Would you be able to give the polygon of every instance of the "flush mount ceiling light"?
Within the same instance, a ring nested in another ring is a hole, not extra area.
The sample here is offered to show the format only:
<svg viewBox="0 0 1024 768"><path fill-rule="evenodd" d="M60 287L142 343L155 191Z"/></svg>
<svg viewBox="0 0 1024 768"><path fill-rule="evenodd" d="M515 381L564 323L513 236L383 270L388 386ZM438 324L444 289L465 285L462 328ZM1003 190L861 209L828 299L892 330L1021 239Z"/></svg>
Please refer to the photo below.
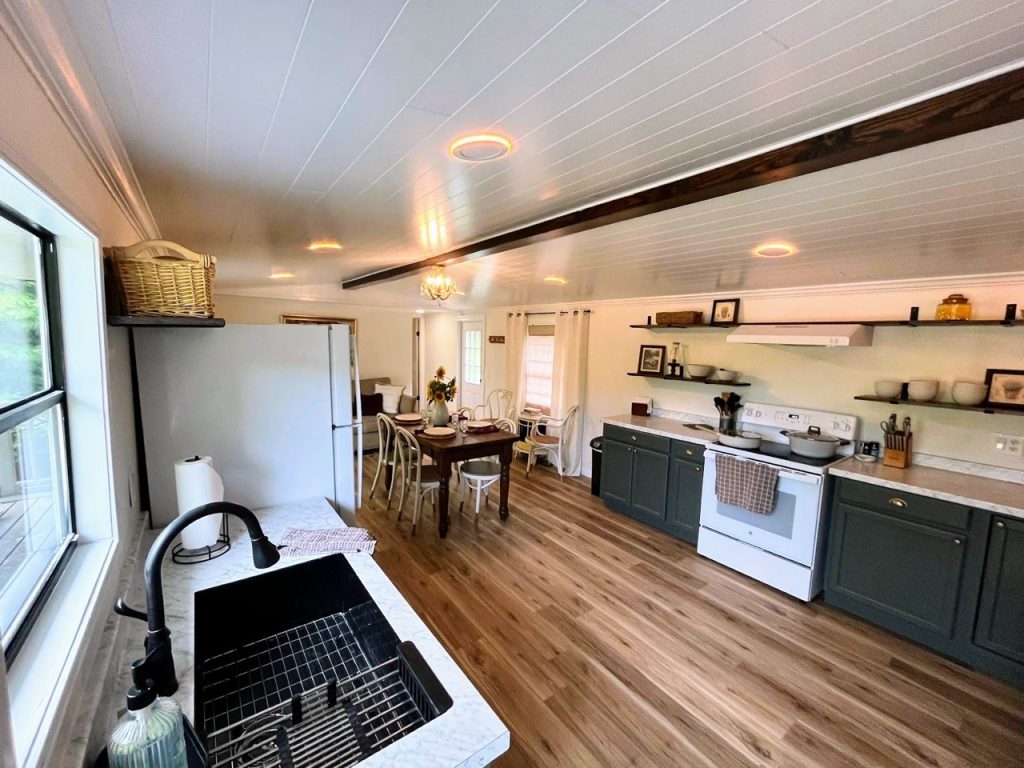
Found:
<svg viewBox="0 0 1024 768"><path fill-rule="evenodd" d="M566 278L558 276L548 276L544 278L544 283L551 285L564 285L568 282Z"/></svg>
<svg viewBox="0 0 1024 768"><path fill-rule="evenodd" d="M294 274L289 272L276 272L269 275L270 279L289 279L294 277Z"/></svg>
<svg viewBox="0 0 1024 768"><path fill-rule="evenodd" d="M752 252L755 256L766 258L780 258L789 256L795 254L797 249L793 246L787 243L781 242L772 242L758 245Z"/></svg>
<svg viewBox="0 0 1024 768"><path fill-rule="evenodd" d="M430 275L423 280L420 287L420 295L439 302L447 300L458 293L458 288L455 280L447 275L443 265L437 265L432 268Z"/></svg>
<svg viewBox="0 0 1024 768"><path fill-rule="evenodd" d="M314 252L323 252L340 251L343 247L338 241L329 239L325 239L321 240L314 240L307 246L307 250Z"/></svg>
<svg viewBox="0 0 1024 768"><path fill-rule="evenodd" d="M459 138L451 144L449 148L450 154L457 159L469 162L484 162L497 159L505 155L511 150L512 142L506 137L496 134L476 134Z"/></svg>

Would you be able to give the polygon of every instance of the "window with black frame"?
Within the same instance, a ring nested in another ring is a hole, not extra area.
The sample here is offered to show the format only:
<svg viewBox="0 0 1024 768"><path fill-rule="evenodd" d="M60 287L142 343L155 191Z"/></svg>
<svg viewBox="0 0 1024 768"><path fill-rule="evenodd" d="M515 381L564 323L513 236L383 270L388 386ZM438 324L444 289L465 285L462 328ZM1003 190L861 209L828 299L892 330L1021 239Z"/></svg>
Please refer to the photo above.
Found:
<svg viewBox="0 0 1024 768"><path fill-rule="evenodd" d="M11 662L63 565L75 539L67 453L66 405L54 236L0 206L0 634L7 662Z"/></svg>

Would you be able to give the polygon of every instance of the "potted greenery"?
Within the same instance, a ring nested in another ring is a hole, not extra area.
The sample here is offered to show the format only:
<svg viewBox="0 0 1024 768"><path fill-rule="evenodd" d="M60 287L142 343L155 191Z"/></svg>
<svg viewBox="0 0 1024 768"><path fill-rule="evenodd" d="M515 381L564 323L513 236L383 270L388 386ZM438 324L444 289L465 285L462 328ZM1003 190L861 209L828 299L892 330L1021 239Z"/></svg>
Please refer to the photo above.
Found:
<svg viewBox="0 0 1024 768"><path fill-rule="evenodd" d="M437 369L433 378L427 382L427 391L430 402L428 418L431 425L436 426L443 426L449 423L449 414L447 403L452 402L456 396L457 390L455 377L445 381L446 369L442 366Z"/></svg>

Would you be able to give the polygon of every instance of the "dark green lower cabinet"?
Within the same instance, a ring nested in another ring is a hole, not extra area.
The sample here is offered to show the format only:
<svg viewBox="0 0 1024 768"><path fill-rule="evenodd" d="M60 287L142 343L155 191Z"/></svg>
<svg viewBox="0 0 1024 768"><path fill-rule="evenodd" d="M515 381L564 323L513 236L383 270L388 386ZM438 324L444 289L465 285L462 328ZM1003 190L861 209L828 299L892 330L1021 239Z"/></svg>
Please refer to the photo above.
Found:
<svg viewBox="0 0 1024 768"><path fill-rule="evenodd" d="M699 522L703 461L703 448L698 445L613 426L605 426L602 461L601 499L609 508L695 544Z"/></svg>
<svg viewBox="0 0 1024 768"><path fill-rule="evenodd" d="M632 446L607 438L603 440L602 456L601 497L607 506L619 512L625 512L629 509L631 497L633 472L632 466L633 462Z"/></svg>
<svg viewBox="0 0 1024 768"><path fill-rule="evenodd" d="M974 638L975 645L1024 665L1024 520L993 518L989 539L987 556L978 609Z"/></svg>
<svg viewBox="0 0 1024 768"><path fill-rule="evenodd" d="M1024 687L1024 521L992 513L840 478L837 484L827 552L825 601L934 649L954 659Z"/></svg>
<svg viewBox="0 0 1024 768"><path fill-rule="evenodd" d="M656 524L661 523L665 517L669 468L669 456L665 454L636 446L633 450L632 479L632 492L629 515L641 521Z"/></svg>
<svg viewBox="0 0 1024 768"><path fill-rule="evenodd" d="M703 463L672 456L670 465L668 499L665 521L665 530L696 545L699 526L703 472Z"/></svg>
<svg viewBox="0 0 1024 768"><path fill-rule="evenodd" d="M952 638L956 621L965 555L965 536L885 514L844 504L837 504L832 521L832 545L827 578L831 594L859 603L861 609L876 621L921 641L941 642Z"/></svg>

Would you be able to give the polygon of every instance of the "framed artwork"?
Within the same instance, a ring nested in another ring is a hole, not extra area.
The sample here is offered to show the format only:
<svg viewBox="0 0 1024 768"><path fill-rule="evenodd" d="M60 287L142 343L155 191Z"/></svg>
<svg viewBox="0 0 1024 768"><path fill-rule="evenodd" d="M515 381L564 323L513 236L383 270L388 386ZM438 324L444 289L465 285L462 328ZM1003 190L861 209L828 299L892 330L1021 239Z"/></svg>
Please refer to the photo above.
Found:
<svg viewBox="0 0 1024 768"><path fill-rule="evenodd" d="M739 313L740 299L735 298L733 299L719 299L714 301L712 311L711 324L732 324L737 322Z"/></svg>
<svg viewBox="0 0 1024 768"><path fill-rule="evenodd" d="M986 372L985 383L989 386L987 404L1003 407L1017 408L1024 411L1024 370L1000 369L988 369Z"/></svg>
<svg viewBox="0 0 1024 768"><path fill-rule="evenodd" d="M280 315L280 322L284 324L319 325L341 324L350 326L353 336L357 335L357 323L356 319L306 315L286 314Z"/></svg>
<svg viewBox="0 0 1024 768"><path fill-rule="evenodd" d="M662 345L641 345L638 363L637 373L641 375L650 376L662 376L664 371L664 366L666 350L666 346Z"/></svg>

